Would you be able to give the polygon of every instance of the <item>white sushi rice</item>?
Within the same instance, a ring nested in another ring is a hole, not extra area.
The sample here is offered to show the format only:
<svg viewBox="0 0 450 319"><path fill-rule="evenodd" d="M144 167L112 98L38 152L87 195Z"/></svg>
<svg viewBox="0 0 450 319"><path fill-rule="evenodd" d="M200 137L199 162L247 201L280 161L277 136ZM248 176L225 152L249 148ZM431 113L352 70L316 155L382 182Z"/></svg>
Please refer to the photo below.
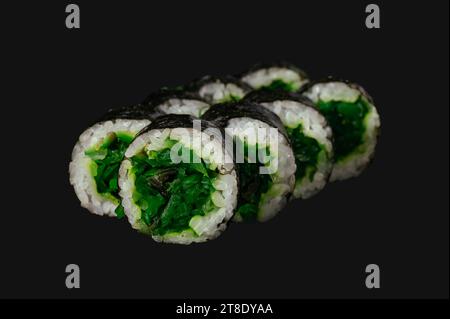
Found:
<svg viewBox="0 0 450 319"><path fill-rule="evenodd" d="M126 159L122 162L119 172L119 178L120 194L125 213L132 227L144 233L150 234L149 228L142 219L142 213L140 207L133 201L133 193L135 189L135 177L132 171L132 164L130 158L143 151L157 151L165 148L166 139L175 140L190 149L207 163L208 168L212 170L217 169L220 174L213 180L214 193L210 196L215 208L203 216L198 215L191 218L189 225L190 229L176 233L168 233L162 236L156 235L151 236L155 241L168 243L187 244L206 241L218 237L226 228L227 222L233 215L237 202L237 176L230 155L223 150L220 140L211 140L209 135L192 128L184 128L182 129L155 129L138 136L130 145L125 154Z"/></svg>
<svg viewBox="0 0 450 319"><path fill-rule="evenodd" d="M300 180L296 180L293 196L295 198L301 198L305 199L311 197L325 187L329 177L330 172L333 166L332 160L333 154L332 137L332 133L331 129L328 125L326 119L316 110L299 102L291 100L281 100L262 104L263 106L276 114L285 126L294 129L301 125L303 134L316 140L324 149L319 153L317 165L317 169L312 180L306 176Z"/></svg>
<svg viewBox="0 0 450 319"><path fill-rule="evenodd" d="M70 182L73 186L76 194L81 203L81 206L87 209L92 213L99 215L116 216L114 212L119 203L119 200L114 200L106 197L98 193L95 180L91 172L91 166L93 161L89 156L85 155L85 151L101 145L106 137L115 132L125 132L134 135L151 122L148 120L138 120L118 119L98 123L90 127L81 134L72 152L72 160L69 166Z"/></svg>
<svg viewBox="0 0 450 319"><path fill-rule="evenodd" d="M331 181L342 180L358 176L365 168L371 160L374 155L380 123L380 118L375 106L364 98L369 106L369 110L364 119L365 131L362 144L355 150L345 158L335 163L332 172L330 179ZM303 94L311 99L315 104L320 100L325 102L334 101L343 101L351 103L356 102L362 94L358 89L343 82L335 81L337 82L328 82L315 84Z"/></svg>
<svg viewBox="0 0 450 319"><path fill-rule="evenodd" d="M270 85L273 81L277 80L281 80L287 83L292 83L295 88L298 89L302 86L308 82L308 79L304 78L298 73L292 70L287 68L277 67L272 67L268 68L263 68L245 75L240 79L255 89L258 89L262 87Z"/></svg>
<svg viewBox="0 0 450 319"><path fill-rule="evenodd" d="M209 109L210 105L202 101L190 99L182 99L172 98L157 106L156 108L160 111L165 114L183 114L195 116L195 117L199 117Z"/></svg>
<svg viewBox="0 0 450 319"><path fill-rule="evenodd" d="M233 83L224 83L217 79L215 82L205 84L200 88L198 92L200 96L208 102L214 104L229 101L233 97L240 99L244 97L246 93L242 88Z"/></svg>
<svg viewBox="0 0 450 319"><path fill-rule="evenodd" d="M276 170L270 174L273 183L269 190L261 196L257 218L258 221L266 221L272 218L282 210L286 204L288 198L294 189L296 167L294 155L288 142L284 136L276 130L268 130L271 128L267 123L254 119L245 117L229 119L226 129L228 133L242 141L246 141L250 145L254 145L258 142L258 147L269 147L270 152L272 159L272 164L276 165ZM243 219L239 214L235 214L234 220L239 222ZM276 139L278 143L272 143Z"/></svg>

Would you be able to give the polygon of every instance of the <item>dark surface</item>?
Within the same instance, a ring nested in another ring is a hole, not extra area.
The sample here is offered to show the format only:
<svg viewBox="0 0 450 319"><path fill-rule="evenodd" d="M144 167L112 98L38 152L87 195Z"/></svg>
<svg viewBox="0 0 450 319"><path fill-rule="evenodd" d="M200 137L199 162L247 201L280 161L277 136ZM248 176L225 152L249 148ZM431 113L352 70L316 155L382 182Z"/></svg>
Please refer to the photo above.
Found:
<svg viewBox="0 0 450 319"><path fill-rule="evenodd" d="M40 2L32 5L2 6L2 44L4 86L2 116L3 129L9 138L4 140L1 231L0 297L128 297L151 298L180 297L373 298L448 297L449 291L449 150L448 1L375 1L381 5L381 30L365 29L365 1L280 1L252 6L253 1L144 2L77 1L81 8L81 30L65 29L65 1L55 4ZM315 80L330 74L360 83L374 99L382 119L381 135L374 163L359 178L332 184L310 200L293 202L273 220L264 224L233 224L219 239L203 244L187 246L161 245L133 231L126 222L92 215L81 208L69 182L68 169L72 148L81 132L110 107L137 104L158 87L183 84L206 74L220 75L239 73L256 62L288 60L302 68ZM68 290L65 286L65 265L75 263L81 267L81 290ZM365 266L372 262L381 267L381 290L365 289Z"/></svg>

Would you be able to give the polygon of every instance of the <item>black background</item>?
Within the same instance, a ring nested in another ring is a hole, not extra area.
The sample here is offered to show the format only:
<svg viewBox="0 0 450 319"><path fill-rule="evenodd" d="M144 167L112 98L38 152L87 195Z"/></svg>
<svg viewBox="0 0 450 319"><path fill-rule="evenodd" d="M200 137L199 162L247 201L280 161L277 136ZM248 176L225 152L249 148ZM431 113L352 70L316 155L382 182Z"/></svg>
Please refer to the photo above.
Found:
<svg viewBox="0 0 450 319"><path fill-rule="evenodd" d="M0 256L0 297L81 298L195 298L441 298L449 296L449 150L448 1L372 1L381 7L381 30L367 29L365 23L367 1L278 1L267 4L253 1L94 1L77 1L81 10L81 30L65 29L65 1L1 6L3 77L2 122L3 126L1 251ZM308 200L292 202L276 219L264 224L234 224L218 239L204 244L184 246L158 244L132 230L126 222L91 215L81 207L68 181L68 167L72 148L81 132L108 108L140 102L149 92L164 85L178 85L205 74L239 73L257 61L289 60L307 71L313 79L331 74L360 83L373 96L381 116L382 130L374 163L358 178L329 185L318 195ZM381 267L381 290L368 290L365 286L365 266L372 262ZM81 290L68 290L65 286L65 265L75 263L81 267Z"/></svg>

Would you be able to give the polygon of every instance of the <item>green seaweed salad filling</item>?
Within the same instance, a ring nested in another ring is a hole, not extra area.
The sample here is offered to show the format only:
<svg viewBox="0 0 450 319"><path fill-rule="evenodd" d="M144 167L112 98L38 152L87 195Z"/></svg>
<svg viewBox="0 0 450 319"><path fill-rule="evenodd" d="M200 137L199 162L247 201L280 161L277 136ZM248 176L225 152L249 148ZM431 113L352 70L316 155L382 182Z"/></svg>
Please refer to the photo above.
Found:
<svg viewBox="0 0 450 319"><path fill-rule="evenodd" d="M281 90L283 91L294 92L298 90L299 89L299 85L297 83L293 82L288 82L281 79L275 79L269 84L260 88L261 89L273 91Z"/></svg>
<svg viewBox="0 0 450 319"><path fill-rule="evenodd" d="M259 170L263 164L258 161L258 152L265 152L264 154L269 155L269 148L260 148L257 144L251 147L245 142L242 148L242 141L235 138L236 150L244 150L243 157L245 162L236 165L239 177L239 193L237 213L241 216L243 220L256 220L262 195L266 193L271 187L273 183L272 178L270 174L261 174ZM251 163L248 159L252 159Z"/></svg>
<svg viewBox="0 0 450 319"><path fill-rule="evenodd" d="M204 162L191 150L181 147L178 152L180 156L184 154L189 154L191 162L174 164L170 156L171 147L178 141L167 140L165 149L147 153L143 151L131 158L132 166L132 172L135 176L135 189L133 193L133 201L141 210L141 218L152 235L164 235L170 233L178 233L190 229L189 223L192 217L199 215L203 216L216 208L211 199L211 194L216 190L213 186L213 181L219 174L215 171L209 170Z"/></svg>
<svg viewBox="0 0 450 319"><path fill-rule="evenodd" d="M216 101L214 101L214 104L224 103L231 102L237 102L243 99L243 97L238 95L232 94L228 94L221 99Z"/></svg>
<svg viewBox="0 0 450 319"><path fill-rule="evenodd" d="M241 100L242 100L243 96L236 95L234 94L230 94L226 96L221 100L219 101L220 103L229 102L237 102Z"/></svg>
<svg viewBox="0 0 450 319"><path fill-rule="evenodd" d="M317 104L319 109L326 118L333 130L334 140L334 149L335 159L337 162L342 160L356 150L361 145L364 143L364 134L366 129L364 120L369 111L369 106L367 101L360 96L355 102L335 101L330 101L326 102L319 100Z"/></svg>
<svg viewBox="0 0 450 319"><path fill-rule="evenodd" d="M295 174L296 182L302 181L306 176L311 181L312 181L317 170L317 165L319 158L319 154L324 148L317 140L308 136L303 133L301 124L295 128L287 128L287 132L291 142L291 145L295 155L295 159L297 168Z"/></svg>
<svg viewBox="0 0 450 319"><path fill-rule="evenodd" d="M97 192L101 195L119 204L115 211L116 215L120 218L124 216L124 211L120 202L118 182L118 174L120 165L124 157L125 151L133 139L134 135L127 132L117 132L109 134L104 140L102 144L98 147L85 151L85 155L92 159L92 175L96 184Z"/></svg>

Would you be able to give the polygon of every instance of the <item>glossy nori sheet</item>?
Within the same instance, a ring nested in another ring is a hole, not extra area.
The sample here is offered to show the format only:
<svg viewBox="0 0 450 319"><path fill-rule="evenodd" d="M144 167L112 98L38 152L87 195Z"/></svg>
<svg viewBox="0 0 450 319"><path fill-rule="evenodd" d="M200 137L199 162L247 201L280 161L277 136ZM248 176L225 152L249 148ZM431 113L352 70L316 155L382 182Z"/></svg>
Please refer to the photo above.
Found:
<svg viewBox="0 0 450 319"><path fill-rule="evenodd" d="M222 129L226 128L230 119L237 118L246 117L262 121L272 127L277 128L280 133L288 140L287 132L278 116L269 110L268 110L259 104L246 101L241 101L237 102L233 102L218 104L211 107L208 111L203 114L202 119L213 122Z"/></svg>

